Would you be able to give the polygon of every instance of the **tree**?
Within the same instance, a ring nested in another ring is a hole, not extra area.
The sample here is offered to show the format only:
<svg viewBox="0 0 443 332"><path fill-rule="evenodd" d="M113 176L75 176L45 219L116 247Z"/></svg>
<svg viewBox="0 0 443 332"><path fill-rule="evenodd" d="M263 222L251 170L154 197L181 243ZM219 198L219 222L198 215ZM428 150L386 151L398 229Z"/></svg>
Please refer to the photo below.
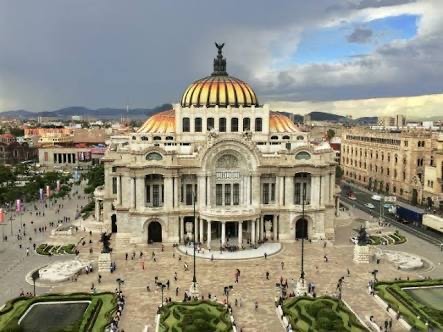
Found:
<svg viewBox="0 0 443 332"><path fill-rule="evenodd" d="M327 132L327 136L328 140L331 140L334 136L335 138L335 131L332 129L328 129Z"/></svg>
<svg viewBox="0 0 443 332"><path fill-rule="evenodd" d="M18 136L24 136L24 129L16 127L12 128L9 129L11 130L9 130L11 134L17 137Z"/></svg>
<svg viewBox="0 0 443 332"><path fill-rule="evenodd" d="M95 166L89 170L85 177L87 180L87 185L84 190L86 194L92 194L94 191L96 187L104 185L104 164L100 164Z"/></svg>
<svg viewBox="0 0 443 332"><path fill-rule="evenodd" d="M342 177L344 172L343 172L342 168L338 165L336 167L336 181L340 181Z"/></svg>

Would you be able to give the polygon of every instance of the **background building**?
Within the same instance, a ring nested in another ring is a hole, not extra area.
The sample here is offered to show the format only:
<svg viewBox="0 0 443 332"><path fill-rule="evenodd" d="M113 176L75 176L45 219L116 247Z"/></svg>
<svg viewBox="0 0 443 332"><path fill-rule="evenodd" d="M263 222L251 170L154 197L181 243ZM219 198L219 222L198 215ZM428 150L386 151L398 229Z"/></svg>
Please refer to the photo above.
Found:
<svg viewBox="0 0 443 332"><path fill-rule="evenodd" d="M383 131L357 128L342 134L341 162L345 179L350 180L376 191L396 195L415 204L422 203L425 166L430 164L433 147L432 133L422 130L413 130L397 132Z"/></svg>

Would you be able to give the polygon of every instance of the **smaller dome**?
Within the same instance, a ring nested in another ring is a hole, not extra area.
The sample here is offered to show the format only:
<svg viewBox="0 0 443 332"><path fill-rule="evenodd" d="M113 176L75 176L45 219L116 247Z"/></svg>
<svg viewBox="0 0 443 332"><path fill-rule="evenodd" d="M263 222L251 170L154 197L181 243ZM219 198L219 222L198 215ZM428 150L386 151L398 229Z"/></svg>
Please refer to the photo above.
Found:
<svg viewBox="0 0 443 332"><path fill-rule="evenodd" d="M269 122L270 132L273 133L285 133L298 132L300 131L290 118L278 112L270 112L270 117Z"/></svg>
<svg viewBox="0 0 443 332"><path fill-rule="evenodd" d="M137 133L153 133L162 134L175 133L175 110L169 110L167 111L160 112L153 115L138 129Z"/></svg>

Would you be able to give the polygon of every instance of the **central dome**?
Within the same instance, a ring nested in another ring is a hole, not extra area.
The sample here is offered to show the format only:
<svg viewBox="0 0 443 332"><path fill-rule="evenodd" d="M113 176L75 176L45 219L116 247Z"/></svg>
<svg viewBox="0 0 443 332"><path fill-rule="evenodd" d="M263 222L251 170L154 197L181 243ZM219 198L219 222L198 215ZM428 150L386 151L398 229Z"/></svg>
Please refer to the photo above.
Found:
<svg viewBox="0 0 443 332"><path fill-rule="evenodd" d="M198 80L189 85L183 94L181 101L181 107L188 107L192 106L199 107L216 107L214 106L225 107L229 106L236 107L244 107L259 106L258 101L255 93L251 87L245 82L229 75L226 71L226 60L223 58L222 51L224 44L219 45L216 43L218 50L217 58L214 59L214 70L211 75Z"/></svg>

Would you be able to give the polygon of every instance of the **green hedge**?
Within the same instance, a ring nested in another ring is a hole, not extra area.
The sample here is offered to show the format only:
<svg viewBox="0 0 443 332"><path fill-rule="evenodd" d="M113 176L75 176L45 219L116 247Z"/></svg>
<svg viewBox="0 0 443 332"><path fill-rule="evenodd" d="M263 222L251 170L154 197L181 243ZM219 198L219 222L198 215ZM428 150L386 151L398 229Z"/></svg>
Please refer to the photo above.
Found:
<svg viewBox="0 0 443 332"><path fill-rule="evenodd" d="M422 304L417 301L406 292L402 288L436 286L443 285L443 279L437 279L435 280L414 280L410 281L406 280L402 281L384 282L379 282L376 286L376 291L383 300L391 305L391 307L402 315L410 325L421 331L427 331L426 322L432 327L439 330L443 330L443 311L432 308Z"/></svg>
<svg viewBox="0 0 443 332"><path fill-rule="evenodd" d="M282 307L284 315L287 316L294 331L310 331L314 332L325 331L356 331L368 331L349 310L342 302L337 299L329 297L309 298L311 297L299 297L286 300Z"/></svg>
<svg viewBox="0 0 443 332"><path fill-rule="evenodd" d="M40 302L75 301L91 301L82 318L79 322L65 328L63 332L73 331L95 331L104 331L105 327L110 323L112 316L116 309L116 299L113 293L106 292L95 294L83 293L61 294L49 294L36 297L21 297L15 298L7 302L4 307L0 312L0 331L10 332L15 331L21 331L21 327L17 324L20 318L32 304Z"/></svg>

